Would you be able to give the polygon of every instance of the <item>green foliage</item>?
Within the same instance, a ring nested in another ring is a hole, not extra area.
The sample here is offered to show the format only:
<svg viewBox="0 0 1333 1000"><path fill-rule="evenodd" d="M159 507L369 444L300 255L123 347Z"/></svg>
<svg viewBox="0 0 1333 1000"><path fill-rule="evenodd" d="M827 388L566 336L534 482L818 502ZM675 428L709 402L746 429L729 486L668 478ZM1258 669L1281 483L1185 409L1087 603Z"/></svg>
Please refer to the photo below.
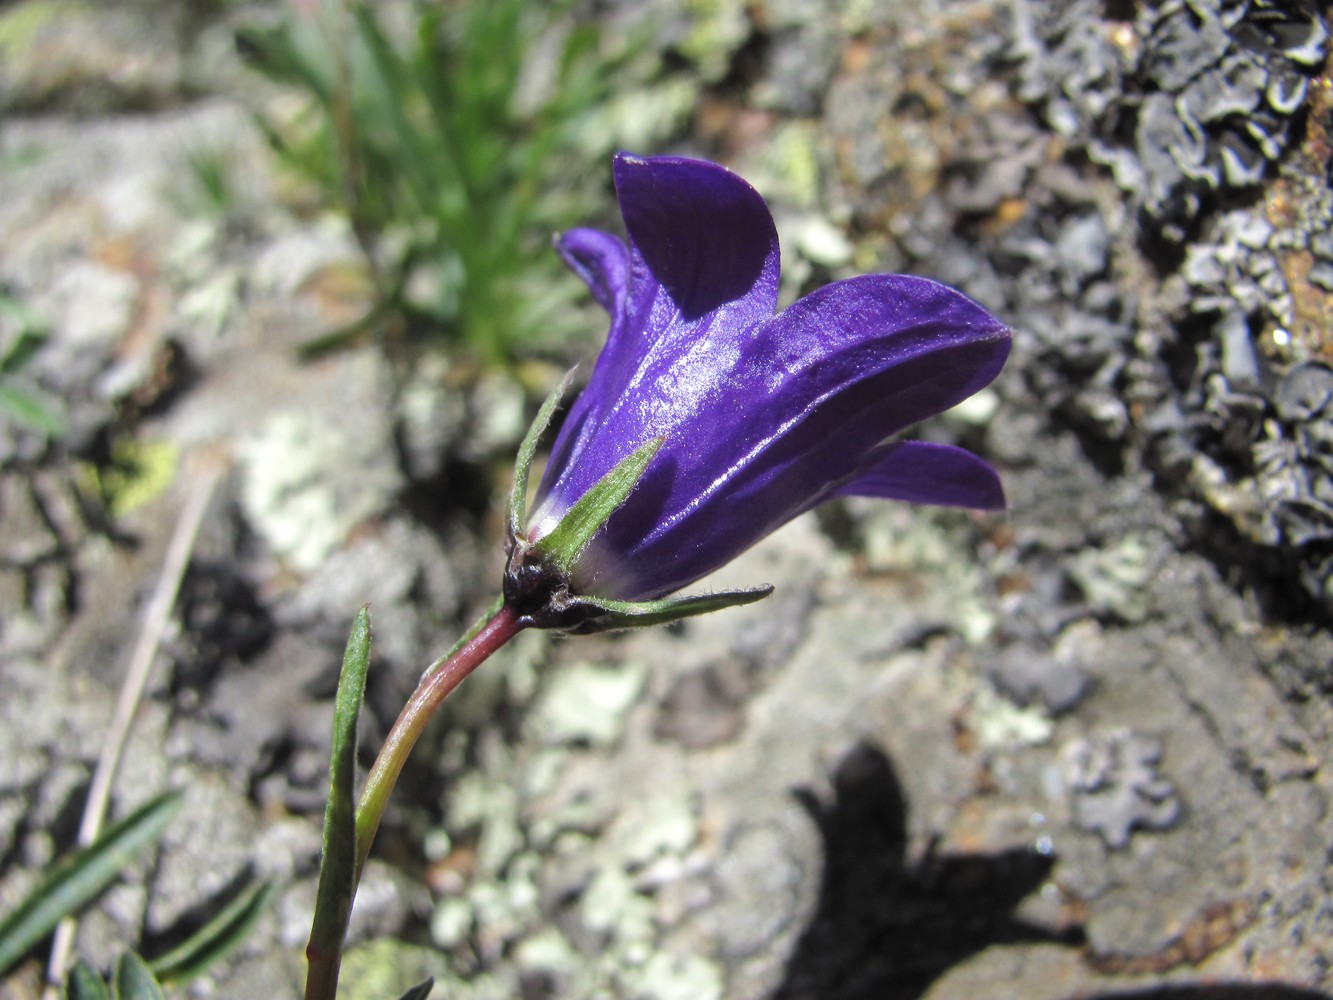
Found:
<svg viewBox="0 0 1333 1000"><path fill-rule="evenodd" d="M222 221L228 220L237 210L237 198L233 174L238 169L235 157L229 150L219 147L199 147L186 153L186 162L188 169L188 192L185 199L188 208L206 217Z"/></svg>
<svg viewBox="0 0 1333 1000"><path fill-rule="evenodd" d="M53 866L35 890L0 922L0 977L68 917L75 915L111 885L138 855L158 842L183 802L181 792L168 792L150 800L110 827L92 844ZM159 982L185 981L196 976L236 945L272 898L273 888L270 883L256 883L245 888L211 920L177 947L148 965L133 952L122 955L109 986L83 958L76 961L68 975L64 991L68 1000L151 1000L162 997Z"/></svg>
<svg viewBox="0 0 1333 1000"><path fill-rule="evenodd" d="M336 694L330 766L330 791L326 806L322 852L314 918L307 950L310 965L306 997L335 996L342 948L358 879L355 783L357 723L365 689L371 650L369 609L361 607L348 639Z"/></svg>
<svg viewBox="0 0 1333 1000"><path fill-rule="evenodd" d="M114 1000L165 1000L160 986L147 964L134 953L128 952L121 956L117 963L112 982Z"/></svg>
<svg viewBox="0 0 1333 1000"><path fill-rule="evenodd" d="M112 1000L109 986L89 963L80 957L70 971L65 984L65 1000Z"/></svg>
<svg viewBox="0 0 1333 1000"><path fill-rule="evenodd" d="M47 327L32 311L10 295L0 292L0 417L7 416L19 424L48 438L60 437L66 430L65 418L57 401L33 386L24 378L23 370L47 337Z"/></svg>
<svg viewBox="0 0 1333 1000"><path fill-rule="evenodd" d="M376 274L381 306L367 321L391 314L417 320L492 362L507 363L536 337L563 336L561 314L576 290L572 283L559 283L549 236L594 214L602 173L588 169L586 139L579 127L617 91L618 78L644 45L638 40L613 51L600 26L574 20L569 0L540 5L524 0L409 0L405 30L390 31L388 15L366 0L323 0L303 11L293 8L276 28L246 31L241 39L257 66L276 80L299 86L313 98L305 114L283 124L268 118L260 123L284 160L345 210Z"/></svg>
<svg viewBox="0 0 1333 1000"><path fill-rule="evenodd" d="M151 962L146 962L135 952L125 952L117 962L110 983L105 982L85 959L78 959L68 974L65 985L66 1000L163 1000L162 984L187 981L200 974L240 942L252 923L269 903L275 891L271 883L264 882L250 885L203 927L175 949Z"/></svg>
<svg viewBox="0 0 1333 1000"><path fill-rule="evenodd" d="M151 972L162 982L183 982L196 977L223 957L242 940L254 922L270 903L276 891L271 882L257 882L248 886L201 928L178 946L150 963Z"/></svg>
<svg viewBox="0 0 1333 1000"><path fill-rule="evenodd" d="M6 971L54 928L60 920L80 910L114 882L138 853L155 843L162 835L170 819L181 806L180 794L172 792L156 797L107 829L94 843L54 866L34 892L0 922L0 975Z"/></svg>
<svg viewBox="0 0 1333 1000"><path fill-rule="evenodd" d="M129 951L118 960L109 986L87 962L81 959L73 967L66 980L65 993L66 1000L165 1000L161 985L148 966L139 956Z"/></svg>

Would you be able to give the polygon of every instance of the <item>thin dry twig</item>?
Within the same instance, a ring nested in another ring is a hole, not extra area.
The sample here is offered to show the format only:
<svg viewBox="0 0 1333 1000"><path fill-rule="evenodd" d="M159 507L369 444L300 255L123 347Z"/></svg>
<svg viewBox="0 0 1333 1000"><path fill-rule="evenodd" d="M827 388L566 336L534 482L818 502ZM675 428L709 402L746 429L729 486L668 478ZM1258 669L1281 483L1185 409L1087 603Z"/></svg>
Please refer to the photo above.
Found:
<svg viewBox="0 0 1333 1000"><path fill-rule="evenodd" d="M190 487L176 524L122 684L111 725L96 766L78 831L77 843L81 848L93 843L101 831L108 809L113 781L120 765L131 727L151 675L151 670L176 601L206 510L223 471L222 463L215 460L204 463ZM58 1000L68 965L77 923L76 918L68 917L56 927L47 968L47 985L42 1000Z"/></svg>

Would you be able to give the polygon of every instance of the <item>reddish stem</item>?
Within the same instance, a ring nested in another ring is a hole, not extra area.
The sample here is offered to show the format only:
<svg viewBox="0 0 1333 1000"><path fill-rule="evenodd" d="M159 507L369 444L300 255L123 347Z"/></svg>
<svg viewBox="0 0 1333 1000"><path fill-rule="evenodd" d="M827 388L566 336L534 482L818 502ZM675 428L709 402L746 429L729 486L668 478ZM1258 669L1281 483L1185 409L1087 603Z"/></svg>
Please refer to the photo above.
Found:
<svg viewBox="0 0 1333 1000"><path fill-rule="evenodd" d="M486 624L444 661L426 674L396 720L368 776L359 801L356 816L357 849L355 873L358 880L378 828L390 794L413 747L443 701L472 671L526 627L509 606L502 606Z"/></svg>
<svg viewBox="0 0 1333 1000"><path fill-rule="evenodd" d="M445 698L478 666L526 627L509 607L501 606L480 628L447 657L428 670L397 718L366 780L356 812L356 849L352 891L353 900L367 858L391 793L414 746ZM345 920L342 932L336 936L340 946L333 949L316 948L313 943L307 948L308 969L305 994L306 1000L335 1000L341 956L341 943L346 931Z"/></svg>

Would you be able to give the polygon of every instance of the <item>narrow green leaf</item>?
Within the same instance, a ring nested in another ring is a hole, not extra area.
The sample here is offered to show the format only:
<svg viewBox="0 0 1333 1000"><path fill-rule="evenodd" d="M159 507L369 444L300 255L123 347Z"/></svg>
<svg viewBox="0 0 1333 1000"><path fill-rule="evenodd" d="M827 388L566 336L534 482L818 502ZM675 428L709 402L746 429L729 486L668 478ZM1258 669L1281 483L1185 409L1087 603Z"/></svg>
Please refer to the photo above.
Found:
<svg viewBox="0 0 1333 1000"><path fill-rule="evenodd" d="M94 899L116 879L139 853L158 840L183 801L179 792L169 792L152 799L107 829L96 842L54 866L38 888L0 923L0 976L54 928L63 917L73 914Z"/></svg>
<svg viewBox="0 0 1333 1000"><path fill-rule="evenodd" d="M507 518L510 535L515 536L520 532L526 519L526 503L530 469L541 437L549 425L555 411L568 389L574 375L572 368L546 398L529 428L520 446L516 459L513 483L507 507Z"/></svg>
<svg viewBox="0 0 1333 1000"><path fill-rule="evenodd" d="M0 409L6 412L19 423L50 438L59 437L65 432L66 423L55 402L33 391L10 384L0 384Z"/></svg>
<svg viewBox="0 0 1333 1000"><path fill-rule="evenodd" d="M413 987L403 994L400 1000L426 1000L432 990L434 982L433 978L429 978Z"/></svg>
<svg viewBox="0 0 1333 1000"><path fill-rule="evenodd" d="M276 891L271 882L259 882L248 886L201 928L175 948L149 963L153 973L162 982L188 981L204 971L239 943L254 922L271 901Z"/></svg>
<svg viewBox="0 0 1333 1000"><path fill-rule="evenodd" d="M110 989L102 978L85 959L79 958L70 970L66 979L64 991L65 1000L112 1000Z"/></svg>
<svg viewBox="0 0 1333 1000"><path fill-rule="evenodd" d="M18 329L17 333L4 348L4 352L0 357L0 374L9 375L19 372L29 363L45 342L47 333L42 321L37 316L16 300L0 293L0 318L7 317Z"/></svg>
<svg viewBox="0 0 1333 1000"><path fill-rule="evenodd" d="M537 542L532 548L547 557L551 564L567 573L587 544L611 515L631 493L663 442L660 436L647 442L621 461L571 507L552 531Z"/></svg>
<svg viewBox="0 0 1333 1000"><path fill-rule="evenodd" d="M594 597L577 596L570 606L596 609L604 613L578 631L592 632L663 624L724 609L752 604L767 597L774 591L772 585L759 588L685 597L669 598L645 602L632 602Z"/></svg>
<svg viewBox="0 0 1333 1000"><path fill-rule="evenodd" d="M307 952L312 971L318 968L335 982L356 884L355 801L356 729L365 688L371 649L369 609L364 606L357 615L347 645L337 691L330 766L330 791L326 808L320 873L317 890L315 913Z"/></svg>
<svg viewBox="0 0 1333 1000"><path fill-rule="evenodd" d="M113 1000L165 1000L164 994L148 966L140 957L132 952L128 952L121 956L116 966L113 984Z"/></svg>
<svg viewBox="0 0 1333 1000"><path fill-rule="evenodd" d="M426 147L428 136L423 130L415 126L405 109L405 96L411 93L407 78L409 71L404 59L390 42L379 25L371 5L359 4L352 8L358 52L365 57L357 62L358 75L355 96L358 125L376 128L377 134L386 129L392 137L390 148L405 158L394 164L396 176L408 182L419 193L430 191L433 178L426 168L432 159Z"/></svg>

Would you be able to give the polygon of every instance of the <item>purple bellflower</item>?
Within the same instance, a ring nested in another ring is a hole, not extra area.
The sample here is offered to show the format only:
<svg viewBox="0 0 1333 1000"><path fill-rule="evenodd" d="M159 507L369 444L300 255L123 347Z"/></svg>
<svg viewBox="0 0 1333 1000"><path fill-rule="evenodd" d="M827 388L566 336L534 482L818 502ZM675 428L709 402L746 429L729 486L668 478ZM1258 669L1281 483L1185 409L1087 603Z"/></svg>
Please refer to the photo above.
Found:
<svg viewBox="0 0 1333 1000"><path fill-rule="evenodd" d="M639 158L621 154L614 161L615 181L628 241L586 228L564 234L556 248L611 315L611 332L586 387L563 423L528 517L527 492L532 457L571 376L545 401L520 448L507 510L508 556L501 597L451 650L429 667L395 722L364 784L355 814L336 803L351 794L356 714L369 653L369 620L364 608L350 641L338 692L334 787L326 820L325 849L310 943L306 998L334 998L351 900L394 785L412 748L443 700L481 663L526 627L582 632L655 624L762 599L772 588L671 597L804 511L834 497L855 495L978 508L1003 507L1000 479L988 464L960 448L891 437L968 397L995 379L1009 353L1009 331L981 307L942 284L908 276L870 275L830 284L775 315L779 272L778 239L768 210L756 190L719 165L680 158Z"/></svg>
<svg viewBox="0 0 1333 1000"><path fill-rule="evenodd" d="M578 628L645 624L761 598L769 589L670 601L660 600L726 563L792 518L836 496L866 496L983 509L1005 506L999 476L985 461L957 447L911 440L891 441L890 436L971 396L996 378L1009 352L1010 334L1003 324L967 297L934 281L903 275L867 275L827 285L776 314L780 251L774 223L762 197L741 178L717 164L675 157L641 158L620 153L614 160L615 183L628 241L591 229L575 229L558 238L557 249L612 317L608 340L556 440L529 519L521 497L535 440L556 405L552 397L529 437L510 509L510 557L505 598L534 624Z"/></svg>

